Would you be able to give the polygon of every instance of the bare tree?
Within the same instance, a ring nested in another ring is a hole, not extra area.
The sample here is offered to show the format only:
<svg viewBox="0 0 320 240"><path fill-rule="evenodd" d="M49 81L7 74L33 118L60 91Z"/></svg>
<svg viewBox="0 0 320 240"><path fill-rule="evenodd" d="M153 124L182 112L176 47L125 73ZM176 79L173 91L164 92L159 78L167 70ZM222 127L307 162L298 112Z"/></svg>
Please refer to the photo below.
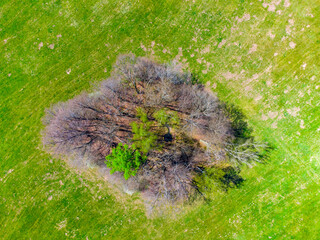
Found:
<svg viewBox="0 0 320 240"><path fill-rule="evenodd" d="M97 160L104 160L104 158L109 152L111 147L120 142L126 142L131 135L131 131L130 127L126 122L126 118L131 118L130 114L120 109L121 105L110 102L107 106L105 97L89 97L86 93L64 103L59 103L46 111L46 118L43 120L46 127L43 133L43 142L50 152L60 155L67 155L72 153L76 153L82 156L89 154L92 159Z"/></svg>
<svg viewBox="0 0 320 240"><path fill-rule="evenodd" d="M252 167L252 164L258 162L262 163L260 152L267 147L266 144L262 143L255 142L252 138L250 138L245 141L241 143L234 143L230 142L226 143L226 145L225 150L229 157L230 161L232 161L236 166L243 165L243 164L248 165Z"/></svg>

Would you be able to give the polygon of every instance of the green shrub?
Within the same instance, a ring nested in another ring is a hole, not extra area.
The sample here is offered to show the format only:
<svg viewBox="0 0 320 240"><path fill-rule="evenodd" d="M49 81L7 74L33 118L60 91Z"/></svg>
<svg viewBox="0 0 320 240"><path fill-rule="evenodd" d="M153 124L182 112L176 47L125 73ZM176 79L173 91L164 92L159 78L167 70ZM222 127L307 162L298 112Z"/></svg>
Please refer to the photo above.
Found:
<svg viewBox="0 0 320 240"><path fill-rule="evenodd" d="M140 166L140 165L144 163L146 159L146 156L145 156L138 151L134 146L131 148L126 144L119 143L116 148L113 148L111 154L107 156L106 155L106 159L105 163L107 167L111 168L111 174L112 174L116 171L122 172L124 173L124 177L127 181L128 177L135 176Z"/></svg>
<svg viewBox="0 0 320 240"><path fill-rule="evenodd" d="M143 153L146 154L154 147L156 146L157 135L151 131L150 132L151 127L153 124L153 122L148 120L147 114L145 112L142 108L137 108L137 115L143 123L132 122L131 124L133 135L132 142L133 140L133 145Z"/></svg>
<svg viewBox="0 0 320 240"><path fill-rule="evenodd" d="M160 109L160 110L155 112L153 115L153 116L158 123L163 126L167 126L174 127L179 126L180 122L179 116L178 116L177 112L169 111L165 109Z"/></svg>

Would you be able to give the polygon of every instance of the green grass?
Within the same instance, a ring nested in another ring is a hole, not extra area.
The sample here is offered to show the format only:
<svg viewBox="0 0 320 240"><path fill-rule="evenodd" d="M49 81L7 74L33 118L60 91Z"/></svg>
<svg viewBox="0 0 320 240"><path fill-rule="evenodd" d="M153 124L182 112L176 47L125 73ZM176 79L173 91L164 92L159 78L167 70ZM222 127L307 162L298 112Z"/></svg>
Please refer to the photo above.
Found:
<svg viewBox="0 0 320 240"><path fill-rule="evenodd" d="M116 1L112 0L60 1L17 1L1 0L0 5L0 199L0 239L7 239L198 239L320 239L319 183L320 161L319 140L320 110L319 106L320 76L320 5L317 0L301 1L280 1L273 13L273 5L264 7L263 2L242 0L236 1L150 1ZM268 164L244 170L245 185L222 196L217 196L212 203L196 205L180 216L149 219L145 216L144 208L136 196L124 196L117 194L100 179L94 180L67 168L63 162L52 158L41 150L40 134L44 109L57 102L71 98L90 87L90 83L107 78L113 62L119 54L130 52L143 56L151 56L163 62L175 59L183 62L190 71L198 74L202 81L209 81L221 99L237 105L245 112L257 138L267 140L276 147L271 156ZM54 44L54 49L49 48L49 44ZM242 22L236 19L244 17Z"/></svg>

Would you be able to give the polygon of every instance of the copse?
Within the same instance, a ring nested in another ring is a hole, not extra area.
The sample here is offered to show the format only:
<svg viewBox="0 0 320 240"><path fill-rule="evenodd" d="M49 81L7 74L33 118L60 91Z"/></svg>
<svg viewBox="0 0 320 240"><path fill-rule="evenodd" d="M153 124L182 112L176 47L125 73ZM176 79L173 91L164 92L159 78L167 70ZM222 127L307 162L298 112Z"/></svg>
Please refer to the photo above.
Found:
<svg viewBox="0 0 320 240"><path fill-rule="evenodd" d="M106 165L111 169L111 173L120 172L126 180L127 185L152 199L156 202L162 200L173 202L187 199L192 195L204 188L198 184L211 181L201 176L217 176L210 169L223 161L231 166L237 166L260 160L258 144L248 138L239 141L239 131L233 121L232 116L218 98L201 84L193 84L193 78L190 73L182 71L178 64L161 64L147 58L138 57L131 54L120 56L113 67L110 77L98 85L93 93L84 93L66 102L56 104L47 110L44 120L43 142L46 149L54 155L71 159L84 158L88 163L100 166ZM237 122L242 123L238 118Z"/></svg>

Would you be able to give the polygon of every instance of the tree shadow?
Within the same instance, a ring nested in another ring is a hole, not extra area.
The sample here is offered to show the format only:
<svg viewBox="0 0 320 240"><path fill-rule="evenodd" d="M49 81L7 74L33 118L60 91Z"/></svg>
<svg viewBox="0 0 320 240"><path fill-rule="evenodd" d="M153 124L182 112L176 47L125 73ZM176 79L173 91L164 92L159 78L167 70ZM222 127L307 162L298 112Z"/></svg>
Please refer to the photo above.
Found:
<svg viewBox="0 0 320 240"><path fill-rule="evenodd" d="M243 139L247 139L252 137L251 135L253 130L249 127L245 116L241 110L233 104L227 103L222 103L222 108L225 114L230 120L232 129L236 138Z"/></svg>
<svg viewBox="0 0 320 240"><path fill-rule="evenodd" d="M237 188L241 186L245 180L240 175L240 171L237 169L231 166L229 166L224 168L221 170L225 173L220 180L222 184L224 190L227 191L231 188Z"/></svg>

